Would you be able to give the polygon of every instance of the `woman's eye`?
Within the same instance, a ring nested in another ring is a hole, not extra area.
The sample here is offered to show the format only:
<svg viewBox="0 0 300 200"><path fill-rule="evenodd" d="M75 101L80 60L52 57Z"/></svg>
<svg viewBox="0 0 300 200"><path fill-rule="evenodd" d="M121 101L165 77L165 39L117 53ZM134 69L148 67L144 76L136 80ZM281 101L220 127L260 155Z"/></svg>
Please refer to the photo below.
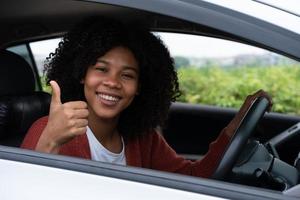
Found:
<svg viewBox="0 0 300 200"><path fill-rule="evenodd" d="M123 74L122 76L126 79L135 79L135 76L131 74Z"/></svg>
<svg viewBox="0 0 300 200"><path fill-rule="evenodd" d="M105 67L96 67L95 69L101 72L106 72L107 70L107 68Z"/></svg>

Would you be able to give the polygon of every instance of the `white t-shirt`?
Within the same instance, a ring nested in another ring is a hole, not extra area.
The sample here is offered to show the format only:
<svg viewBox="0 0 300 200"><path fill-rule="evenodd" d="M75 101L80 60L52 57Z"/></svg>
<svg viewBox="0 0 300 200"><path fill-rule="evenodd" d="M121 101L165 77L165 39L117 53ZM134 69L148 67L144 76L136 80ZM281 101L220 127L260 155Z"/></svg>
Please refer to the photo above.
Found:
<svg viewBox="0 0 300 200"><path fill-rule="evenodd" d="M114 153L105 148L97 139L94 135L92 131L88 126L87 128L87 132L86 132L90 148L91 154L91 159L97 161L105 162L123 165L126 165L125 148L123 138L121 138L122 140L122 145L123 147L121 152L119 153Z"/></svg>

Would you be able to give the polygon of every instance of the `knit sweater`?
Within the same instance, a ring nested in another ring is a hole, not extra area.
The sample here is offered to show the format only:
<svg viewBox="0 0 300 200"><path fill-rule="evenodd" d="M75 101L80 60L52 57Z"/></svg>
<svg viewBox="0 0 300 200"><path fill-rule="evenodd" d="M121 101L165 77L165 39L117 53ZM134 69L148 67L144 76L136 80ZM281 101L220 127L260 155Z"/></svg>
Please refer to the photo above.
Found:
<svg viewBox="0 0 300 200"><path fill-rule="evenodd" d="M209 152L200 160L194 161L187 160L180 156L171 148L160 134L154 131L150 134L146 134L133 139L125 139L125 156L127 165L131 166L147 168L158 170L202 177L210 177L215 170L226 148L230 138L225 133L227 128L225 128L214 142L210 144ZM78 157L87 159L91 159L90 149L86 133L82 135L77 136L67 143L61 146L59 152L60 155L64 155ZM48 121L48 116L39 119L31 126L21 146L23 148L34 150L41 135Z"/></svg>

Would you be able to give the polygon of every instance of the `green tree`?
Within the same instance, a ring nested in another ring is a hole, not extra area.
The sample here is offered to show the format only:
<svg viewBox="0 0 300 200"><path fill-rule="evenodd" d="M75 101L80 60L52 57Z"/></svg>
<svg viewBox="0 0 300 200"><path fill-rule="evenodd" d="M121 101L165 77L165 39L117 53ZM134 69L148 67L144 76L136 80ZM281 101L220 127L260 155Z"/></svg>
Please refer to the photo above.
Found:
<svg viewBox="0 0 300 200"><path fill-rule="evenodd" d="M190 65L190 62L188 58L180 56L176 56L174 57L175 67L178 69L184 67L186 67Z"/></svg>
<svg viewBox="0 0 300 200"><path fill-rule="evenodd" d="M192 103L214 105L224 107L239 108L247 95L251 94L259 89L263 89L268 92L273 98L274 103L273 107L273 111L283 113L287 113L300 115L300 64L284 66L285 65L263 67L259 66L227 68L218 66L197 68L195 67L182 68L178 69L178 73L180 85L180 90L182 91L182 95L177 101Z"/></svg>

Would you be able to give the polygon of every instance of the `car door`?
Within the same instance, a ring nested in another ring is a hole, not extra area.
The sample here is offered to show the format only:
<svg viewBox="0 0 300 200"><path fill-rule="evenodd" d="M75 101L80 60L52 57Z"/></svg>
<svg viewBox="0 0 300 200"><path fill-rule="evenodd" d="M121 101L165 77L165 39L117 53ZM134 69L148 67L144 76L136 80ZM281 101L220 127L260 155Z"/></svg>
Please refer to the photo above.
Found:
<svg viewBox="0 0 300 200"><path fill-rule="evenodd" d="M45 154L22 149L5 147L0 145L0 165L1 169L0 174L3 179L0 184L1 199L7 200L28 199L70 199L97 199L101 198L108 199L191 199L207 199L211 200L232 199L256 199L260 200L269 199L297 199L294 195L274 191L217 181L171 173L161 172L153 170L126 166L116 165L108 163L98 162L82 159L57 155Z"/></svg>

